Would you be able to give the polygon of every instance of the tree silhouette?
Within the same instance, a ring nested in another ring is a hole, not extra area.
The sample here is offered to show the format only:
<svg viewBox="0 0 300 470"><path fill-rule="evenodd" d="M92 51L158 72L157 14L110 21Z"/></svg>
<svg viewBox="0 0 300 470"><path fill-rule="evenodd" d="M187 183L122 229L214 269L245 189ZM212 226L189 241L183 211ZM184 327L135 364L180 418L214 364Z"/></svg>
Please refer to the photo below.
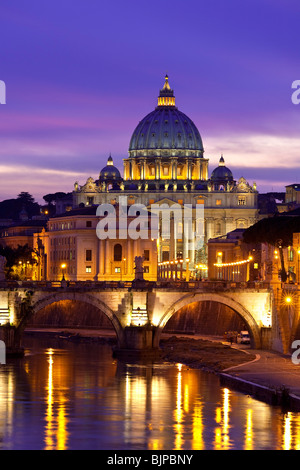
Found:
<svg viewBox="0 0 300 470"><path fill-rule="evenodd" d="M259 221L257 223L245 230L243 237L244 243L267 243L279 249L281 264L281 269L280 273L282 281L285 282L287 278L287 275L284 263L283 248L293 244L293 233L300 232L300 216L293 216L283 215L281 216L275 216L271 218L266 218Z"/></svg>

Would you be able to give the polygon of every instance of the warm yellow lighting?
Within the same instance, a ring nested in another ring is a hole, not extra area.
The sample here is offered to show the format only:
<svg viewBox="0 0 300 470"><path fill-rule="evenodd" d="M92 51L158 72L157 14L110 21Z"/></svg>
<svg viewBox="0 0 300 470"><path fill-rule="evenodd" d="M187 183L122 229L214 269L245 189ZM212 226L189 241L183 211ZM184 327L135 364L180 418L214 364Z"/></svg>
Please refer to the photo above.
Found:
<svg viewBox="0 0 300 470"><path fill-rule="evenodd" d="M61 267L63 269L67 268L66 267L66 264L62 264Z"/></svg>
<svg viewBox="0 0 300 470"><path fill-rule="evenodd" d="M217 254L220 258L222 256L222 252L218 252Z"/></svg>
<svg viewBox="0 0 300 470"><path fill-rule="evenodd" d="M292 298L288 296L289 297L285 297L285 301L288 305L289 304L292 302Z"/></svg>
<svg viewBox="0 0 300 470"><path fill-rule="evenodd" d="M250 257L246 260L243 260L235 262L229 263L215 263L214 266L219 267L224 267L237 266L248 263L252 260L252 257Z"/></svg>

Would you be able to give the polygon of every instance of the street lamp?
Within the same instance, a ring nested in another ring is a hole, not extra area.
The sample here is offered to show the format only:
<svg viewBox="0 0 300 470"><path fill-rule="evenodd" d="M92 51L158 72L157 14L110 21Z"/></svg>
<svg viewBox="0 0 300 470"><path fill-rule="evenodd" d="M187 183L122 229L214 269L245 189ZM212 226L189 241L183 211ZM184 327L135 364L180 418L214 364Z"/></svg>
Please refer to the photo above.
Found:
<svg viewBox="0 0 300 470"><path fill-rule="evenodd" d="M186 258L186 280L188 283L189 279L189 274L190 276L189 267L189 263L190 259L188 258Z"/></svg>
<svg viewBox="0 0 300 470"><path fill-rule="evenodd" d="M125 266L126 258L123 258L123 263L121 263L121 267L120 280L122 283L122 277L123 267L124 269L124 275L126 274L125 271Z"/></svg>
<svg viewBox="0 0 300 470"><path fill-rule="evenodd" d="M61 266L62 272L62 281L66 280L65 279L64 274L66 268L66 264L64 262Z"/></svg>

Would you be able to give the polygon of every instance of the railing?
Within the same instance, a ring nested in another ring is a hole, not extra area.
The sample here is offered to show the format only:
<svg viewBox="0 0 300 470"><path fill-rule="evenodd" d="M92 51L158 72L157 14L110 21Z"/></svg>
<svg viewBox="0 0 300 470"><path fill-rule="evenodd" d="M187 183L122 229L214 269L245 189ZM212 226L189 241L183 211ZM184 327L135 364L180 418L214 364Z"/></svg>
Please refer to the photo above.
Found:
<svg viewBox="0 0 300 470"><path fill-rule="evenodd" d="M0 288L3 289L14 289L18 288L37 289L62 288L73 289L102 289L106 290L113 289L135 289L133 288L180 290L186 291L193 290L200 290L204 291L209 290L216 290L249 289L253 289L257 290L270 288L270 283L260 281L244 282L222 281L211 281L207 280L203 281L182 281L162 280L154 282L148 281L140 281L139 286L133 281L47 281L8 281L3 282Z"/></svg>

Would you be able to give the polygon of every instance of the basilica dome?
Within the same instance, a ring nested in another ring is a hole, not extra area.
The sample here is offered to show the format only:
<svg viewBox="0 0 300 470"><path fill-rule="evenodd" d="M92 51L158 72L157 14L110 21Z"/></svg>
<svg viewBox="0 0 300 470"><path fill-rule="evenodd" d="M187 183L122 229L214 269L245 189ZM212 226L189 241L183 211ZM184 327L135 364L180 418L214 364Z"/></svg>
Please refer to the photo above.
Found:
<svg viewBox="0 0 300 470"><path fill-rule="evenodd" d="M169 85L168 76L166 76L164 86L159 95L158 100L158 106L141 120L134 131L130 141L129 150L129 156L133 157L138 156L165 156L169 155L202 157L204 151L201 137L199 132L193 121L176 107L174 94Z"/></svg>

